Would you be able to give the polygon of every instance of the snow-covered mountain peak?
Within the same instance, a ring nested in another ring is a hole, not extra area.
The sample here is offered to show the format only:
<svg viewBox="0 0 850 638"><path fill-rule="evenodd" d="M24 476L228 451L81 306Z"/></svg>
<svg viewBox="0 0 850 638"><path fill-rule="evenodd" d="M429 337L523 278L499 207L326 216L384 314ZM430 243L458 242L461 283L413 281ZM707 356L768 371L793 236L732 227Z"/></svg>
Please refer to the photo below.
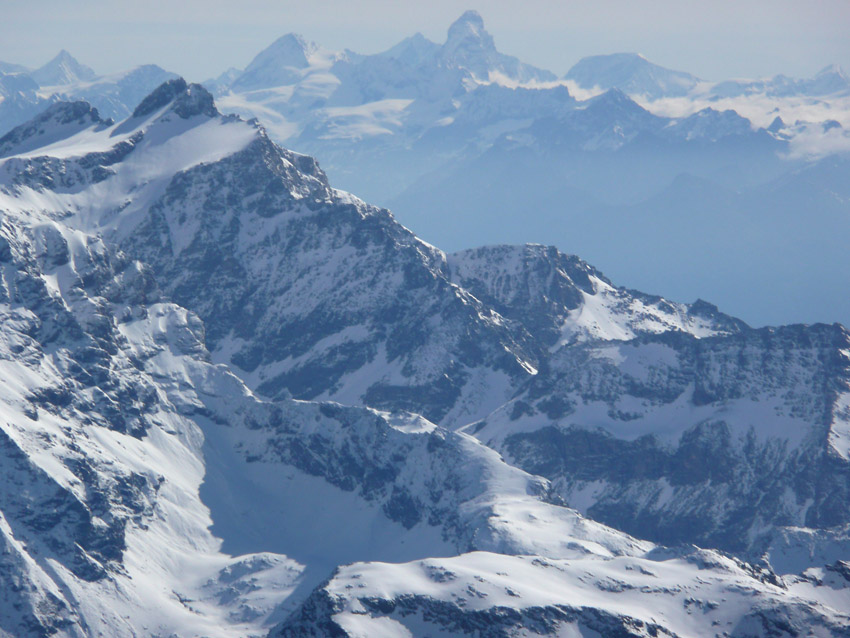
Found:
<svg viewBox="0 0 850 638"><path fill-rule="evenodd" d="M98 119L95 110L86 103L60 104L52 108L45 119L47 125L37 121L18 127L4 142L0 163L0 192L16 197L25 193L38 193L42 199L38 207L48 218L66 218L77 228L113 235L127 233L148 216L148 206L161 197L175 177L195 167L214 163L235 156L254 167L252 174L255 180L265 170L286 182L277 190L294 198L327 198L326 180L314 163L274 146L257 122L246 122L235 116L218 116L211 94L200 86L177 79L164 83L144 99L130 118L113 125ZM8 210L17 209L19 205L3 200Z"/></svg>
<svg viewBox="0 0 850 638"><path fill-rule="evenodd" d="M449 27L446 41L441 49L441 57L447 64L467 68L481 79L487 79L492 56L497 54L495 43L491 35L485 29L483 19L476 11L467 11Z"/></svg>
<svg viewBox="0 0 850 638"><path fill-rule="evenodd" d="M522 63L516 58L502 54L497 51L493 37L485 28L483 19L478 12L470 10L466 12L449 27L446 41L441 48L439 58L445 66L465 69L472 73L477 80L489 81L493 78L503 77L512 81L525 82L533 80L547 81L556 79L554 74Z"/></svg>
<svg viewBox="0 0 850 638"><path fill-rule="evenodd" d="M106 126L110 123L102 119L97 110L86 102L79 101L75 102L59 102L50 106L41 114L32 120L15 128L0 139L0 157L23 153L64 139L94 125Z"/></svg>
<svg viewBox="0 0 850 638"><path fill-rule="evenodd" d="M486 31L482 16L476 10L468 10L461 15L455 22L451 24L448 30L448 35L447 44L454 44L466 39L475 39L483 45L493 47L493 42L492 36Z"/></svg>
<svg viewBox="0 0 850 638"><path fill-rule="evenodd" d="M699 337L721 334L733 334L745 327L743 323L720 313L717 308L705 302L686 305L614 286L603 274L576 256L564 254L552 246L531 244L523 246L491 246L463 251L447 256L452 279L505 317L517 321L544 344L553 349L578 342L620 340L668 332L683 332Z"/></svg>
<svg viewBox="0 0 850 638"><path fill-rule="evenodd" d="M256 56L230 87L235 91L243 91L292 84L300 80L305 70L325 62L329 63L338 55L321 49L316 43L307 41L298 34L290 33L279 38Z"/></svg>
<svg viewBox="0 0 850 638"><path fill-rule="evenodd" d="M185 119L198 115L205 115L211 118L219 115L212 96L204 87L198 84L187 84L183 78L176 78L162 84L143 100L133 112L133 118L145 117L163 108L170 103L172 109L180 118Z"/></svg>
<svg viewBox="0 0 850 638"><path fill-rule="evenodd" d="M306 41L300 34L290 33L280 37L255 57L245 70L252 71L271 63L299 68L304 68L309 65L309 56L319 48L315 43Z"/></svg>
<svg viewBox="0 0 850 638"><path fill-rule="evenodd" d="M638 53L615 53L613 54L592 56L583 58L566 73L565 79L575 81L581 88L590 89L596 87L603 89L617 88L630 94L643 95L651 99L667 96L684 96L700 82L696 77L688 73L668 69L654 64Z"/></svg>
<svg viewBox="0 0 850 638"><path fill-rule="evenodd" d="M429 40L419 32L403 40L383 53L378 54L379 56L397 60L409 66L414 67L418 66L425 61L433 59L440 49L440 45Z"/></svg>
<svg viewBox="0 0 850 638"><path fill-rule="evenodd" d="M63 49L51 60L45 65L30 74L40 86L51 86L72 84L76 82L93 80L97 74L90 68L78 62L70 53Z"/></svg>

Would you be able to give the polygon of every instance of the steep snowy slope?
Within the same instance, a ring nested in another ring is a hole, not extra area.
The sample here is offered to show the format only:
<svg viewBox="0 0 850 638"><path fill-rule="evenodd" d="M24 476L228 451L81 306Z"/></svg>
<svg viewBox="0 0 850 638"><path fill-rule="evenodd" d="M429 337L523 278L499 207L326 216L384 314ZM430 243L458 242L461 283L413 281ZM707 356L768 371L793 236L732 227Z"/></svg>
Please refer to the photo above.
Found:
<svg viewBox="0 0 850 638"><path fill-rule="evenodd" d="M4 383L0 397L3 482L0 492L2 546L0 636L258 635L276 608L300 587L309 590L339 564L356 560L406 560L475 549L560 556L636 554L652 547L582 518L573 511L548 503L548 483L504 464L497 455L468 436L450 433L414 416L393 417L364 409L289 401L275 404L259 402L227 369L211 364L203 343L203 323L182 308L160 301L150 270L111 251L98 239L67 227L52 216L5 210L2 222L1 353Z"/></svg>
<svg viewBox="0 0 850 638"><path fill-rule="evenodd" d="M7 214L3 217L2 360L6 382L2 391L4 489L0 491L3 587L0 635L111 636L256 636L281 619L285 636L305 625L329 622L371 626L400 603L378 599L403 590L402 620L422 607L427 623L411 626L415 636L425 636L434 609L453 635L466 635L468 626L495 636L504 629L543 628L578 616L595 627L637 627L632 606L661 605L670 610L685 605L678 619L670 611L652 622L659 630L676 631L690 604L715 610L719 591L741 610L757 595L765 628L746 635L766 635L771 626L818 625L826 635L840 636L842 588L820 602L810 589L800 594L759 582L771 576L705 552L669 561L659 550L546 502L548 484L508 466L471 438L442 430L415 416L394 417L330 404L258 402L227 369L211 365L202 345L202 322L175 305L159 302L150 270L108 250L100 241L44 216ZM353 604L354 618L325 619L315 611L327 595L324 586L297 605L337 564L357 561L424 560L420 565L355 564L334 577L343 592L347 578L374 591L363 599L376 618L363 617L361 603ZM632 605L618 605L602 572L629 575L637 564L645 578L676 576L678 582L693 582L684 601L682 587L642 587ZM515 602L513 615L481 603L469 608L455 592L462 581L464 596L486 599L496 586ZM571 593L567 611L560 597L539 600L541 572L572 565L574 571L556 575L551 584ZM451 559L427 558L469 550L543 555L537 559L478 553ZM421 589L411 577L423 569L425 580L445 584ZM738 612L712 615L734 624ZM711 573L713 589L698 585ZM581 613L575 611L575 595L583 599Z"/></svg>
<svg viewBox="0 0 850 638"><path fill-rule="evenodd" d="M19 215L3 209L2 233L2 425L3 487L0 491L3 542L0 631L3 636L65 635L131 635L133 631L154 633L154 612L171 631L193 626L215 628L221 619L197 620L164 585L182 568L192 571L208 559L209 577L229 562L226 556L216 556L216 540L205 530L209 518L199 501L186 498L185 486L199 483L203 474L197 456L198 431L177 413L131 351L119 328L120 321L132 320L157 298L150 274L137 263L112 254L102 242L40 215ZM165 309L175 327L186 326L186 311ZM166 566L172 561L178 564L172 573Z"/></svg>
<svg viewBox="0 0 850 638"><path fill-rule="evenodd" d="M180 81L168 82L146 99L126 122L111 126L95 120L96 114L65 113L78 107L66 105L47 115L64 123L48 135L68 138L31 152L39 124L14 130L0 144L7 159L0 169L16 190L15 206L28 206L32 197L46 210L74 216L70 223L101 232L160 273L163 287L173 300L197 312L208 325L207 339L216 361L232 363L250 385L266 395L323 398L417 411L434 420L457 425L479 418L505 401L517 385L532 374L540 350L521 325L507 321L449 281L444 254L421 241L395 222L389 213L331 188L313 159L277 148L257 125L218 115L206 90Z"/></svg>
<svg viewBox="0 0 850 638"><path fill-rule="evenodd" d="M395 565L377 563L355 564L341 569L309 599L299 612L270 635L277 637L298 638L326 636L406 638L412 636L490 636L498 638L539 635L564 637L581 636L739 636L848 635L848 614L812 604L806 595L812 590L811 581L785 583L771 575L710 552L686 548L681 551L658 550L640 558L554 560L531 556L507 556L481 553ZM837 587L835 601L842 605L849 601L843 575L838 574L829 584ZM846 568L839 563L836 572Z"/></svg>

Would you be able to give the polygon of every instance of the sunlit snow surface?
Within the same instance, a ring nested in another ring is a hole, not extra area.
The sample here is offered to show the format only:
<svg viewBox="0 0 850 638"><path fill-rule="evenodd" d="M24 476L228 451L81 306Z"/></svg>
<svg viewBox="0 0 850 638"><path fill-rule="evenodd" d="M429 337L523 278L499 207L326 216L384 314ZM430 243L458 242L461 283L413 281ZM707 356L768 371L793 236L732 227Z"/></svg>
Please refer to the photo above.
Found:
<svg viewBox="0 0 850 638"><path fill-rule="evenodd" d="M760 631L772 605L780 604L795 622L802 622L811 635L825 635L848 620L843 613L824 620L805 601L805 593L812 590L807 580L790 585L761 582L733 561L707 552L676 556L675 552L640 558L554 560L546 557L497 555L479 552L448 559L432 559L399 565L375 563L350 565L338 571L322 591L333 605L326 617L352 636L398 638L429 635L434 636L474 635L476 627L487 626L506 635L520 635L523 622L536 626L535 634L561 636L614 635L617 631L630 630L629 635L743 635ZM308 617L300 623L298 618L277 635L294 637L311 624ZM833 602L840 606L850 601L846 589L836 593Z"/></svg>

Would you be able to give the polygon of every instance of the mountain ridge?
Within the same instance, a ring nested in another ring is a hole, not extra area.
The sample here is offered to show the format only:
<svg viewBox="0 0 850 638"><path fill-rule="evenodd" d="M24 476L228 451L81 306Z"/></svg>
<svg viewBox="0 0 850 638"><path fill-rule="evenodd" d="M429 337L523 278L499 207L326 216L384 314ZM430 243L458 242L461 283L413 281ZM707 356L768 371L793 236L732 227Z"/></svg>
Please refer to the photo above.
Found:
<svg viewBox="0 0 850 638"><path fill-rule="evenodd" d="M687 306L615 287L586 262L543 246L491 247L447 256L400 226L389 213L332 188L314 159L277 147L258 123L219 114L209 93L197 85L174 79L154 90L124 122L108 124L77 103L55 108L44 146L20 147L39 138L39 126L25 125L7 139L8 156L0 158L2 366L17 383L1 392L6 468L29 467L31 491L0 489L0 538L8 550L0 576L25 579L27 587L4 587L2 631L58 634L315 635L383 630L393 635L590 629L635 635L716 631L716 620L732 635L761 635L816 626L828 635L846 635L849 590L835 561L780 575L708 549L667 549L592 521L562 505L563 486L510 465L483 443L488 426L457 432L488 406L529 420L521 399L551 412L570 410L559 394L571 391L559 376L603 399L623 387L645 401L644 410L672 399L691 373L702 385L701 406L723 411L729 390L708 368L656 356L655 346L682 347L685 359L732 345L729 365L740 367L756 395L786 389L800 374L766 332L750 329L703 301ZM260 380L219 359L254 350L291 365L292 356L371 381L397 361L396 384L413 392L359 392L360 407L288 398L294 387L263 399ZM831 399L815 390L844 382L829 363L840 360L848 337L829 342L830 328L797 326L776 332L801 361L806 384L792 418L809 424L811 406ZM463 412L463 401L492 390L496 371L508 361L517 377ZM649 376L617 359L617 351L648 349ZM443 426L408 412L413 395ZM247 330L236 352L221 348L234 328ZM541 577L552 584L552 595L541 601L532 593ZM843 441L846 414L837 403L835 431ZM750 343L754 354L742 362L734 351L737 343ZM50 510L46 503L62 503L62 516L32 515ZM437 394L422 393L418 379L431 379ZM840 488L845 464L836 471L826 478ZM699 438L699 421L677 426ZM580 606L561 590L589 597ZM460 387L461 403L444 403ZM312 313L323 303L338 314ZM276 344L267 328L283 329ZM446 393L442 378L457 384Z"/></svg>

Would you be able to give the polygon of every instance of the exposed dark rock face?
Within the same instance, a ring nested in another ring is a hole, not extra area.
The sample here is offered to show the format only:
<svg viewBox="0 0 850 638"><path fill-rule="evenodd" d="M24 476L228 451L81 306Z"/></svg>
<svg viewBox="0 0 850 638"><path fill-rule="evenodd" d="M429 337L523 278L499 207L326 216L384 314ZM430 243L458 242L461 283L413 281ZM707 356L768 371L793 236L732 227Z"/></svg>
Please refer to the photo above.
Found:
<svg viewBox="0 0 850 638"><path fill-rule="evenodd" d="M142 222L120 241L124 251L152 265L170 298L198 313L206 323L209 348L244 372L244 378L261 393L269 397L332 398L379 407L420 412L432 420L459 423L487 413L509 396L511 388L526 379L540 352L520 323L505 320L465 291L450 283L444 256L395 222L390 213L334 191L313 159L278 148L259 129L255 140L242 150L214 164L202 164L175 175ZM489 398L470 395L488 376L498 376L502 388ZM370 367L380 369L367 384L353 378Z"/></svg>
<svg viewBox="0 0 850 638"><path fill-rule="evenodd" d="M514 403L478 426L477 436L486 441L498 430L503 450L524 469L553 479L568 502L578 505L592 517L640 536L666 543L692 542L753 556L761 555L773 526L832 527L850 522L850 464L842 437L848 425L847 398L850 387L850 364L846 355L850 342L847 331L839 326L816 325L742 331L734 335L701 339L674 333L606 346L597 343L561 349Z"/></svg>
<svg viewBox="0 0 850 638"><path fill-rule="evenodd" d="M212 95L199 84L187 84L182 77L167 81L144 99L133 112L133 118L144 117L170 105L172 110L180 117L184 119L198 115L204 115L211 117L218 115Z"/></svg>

